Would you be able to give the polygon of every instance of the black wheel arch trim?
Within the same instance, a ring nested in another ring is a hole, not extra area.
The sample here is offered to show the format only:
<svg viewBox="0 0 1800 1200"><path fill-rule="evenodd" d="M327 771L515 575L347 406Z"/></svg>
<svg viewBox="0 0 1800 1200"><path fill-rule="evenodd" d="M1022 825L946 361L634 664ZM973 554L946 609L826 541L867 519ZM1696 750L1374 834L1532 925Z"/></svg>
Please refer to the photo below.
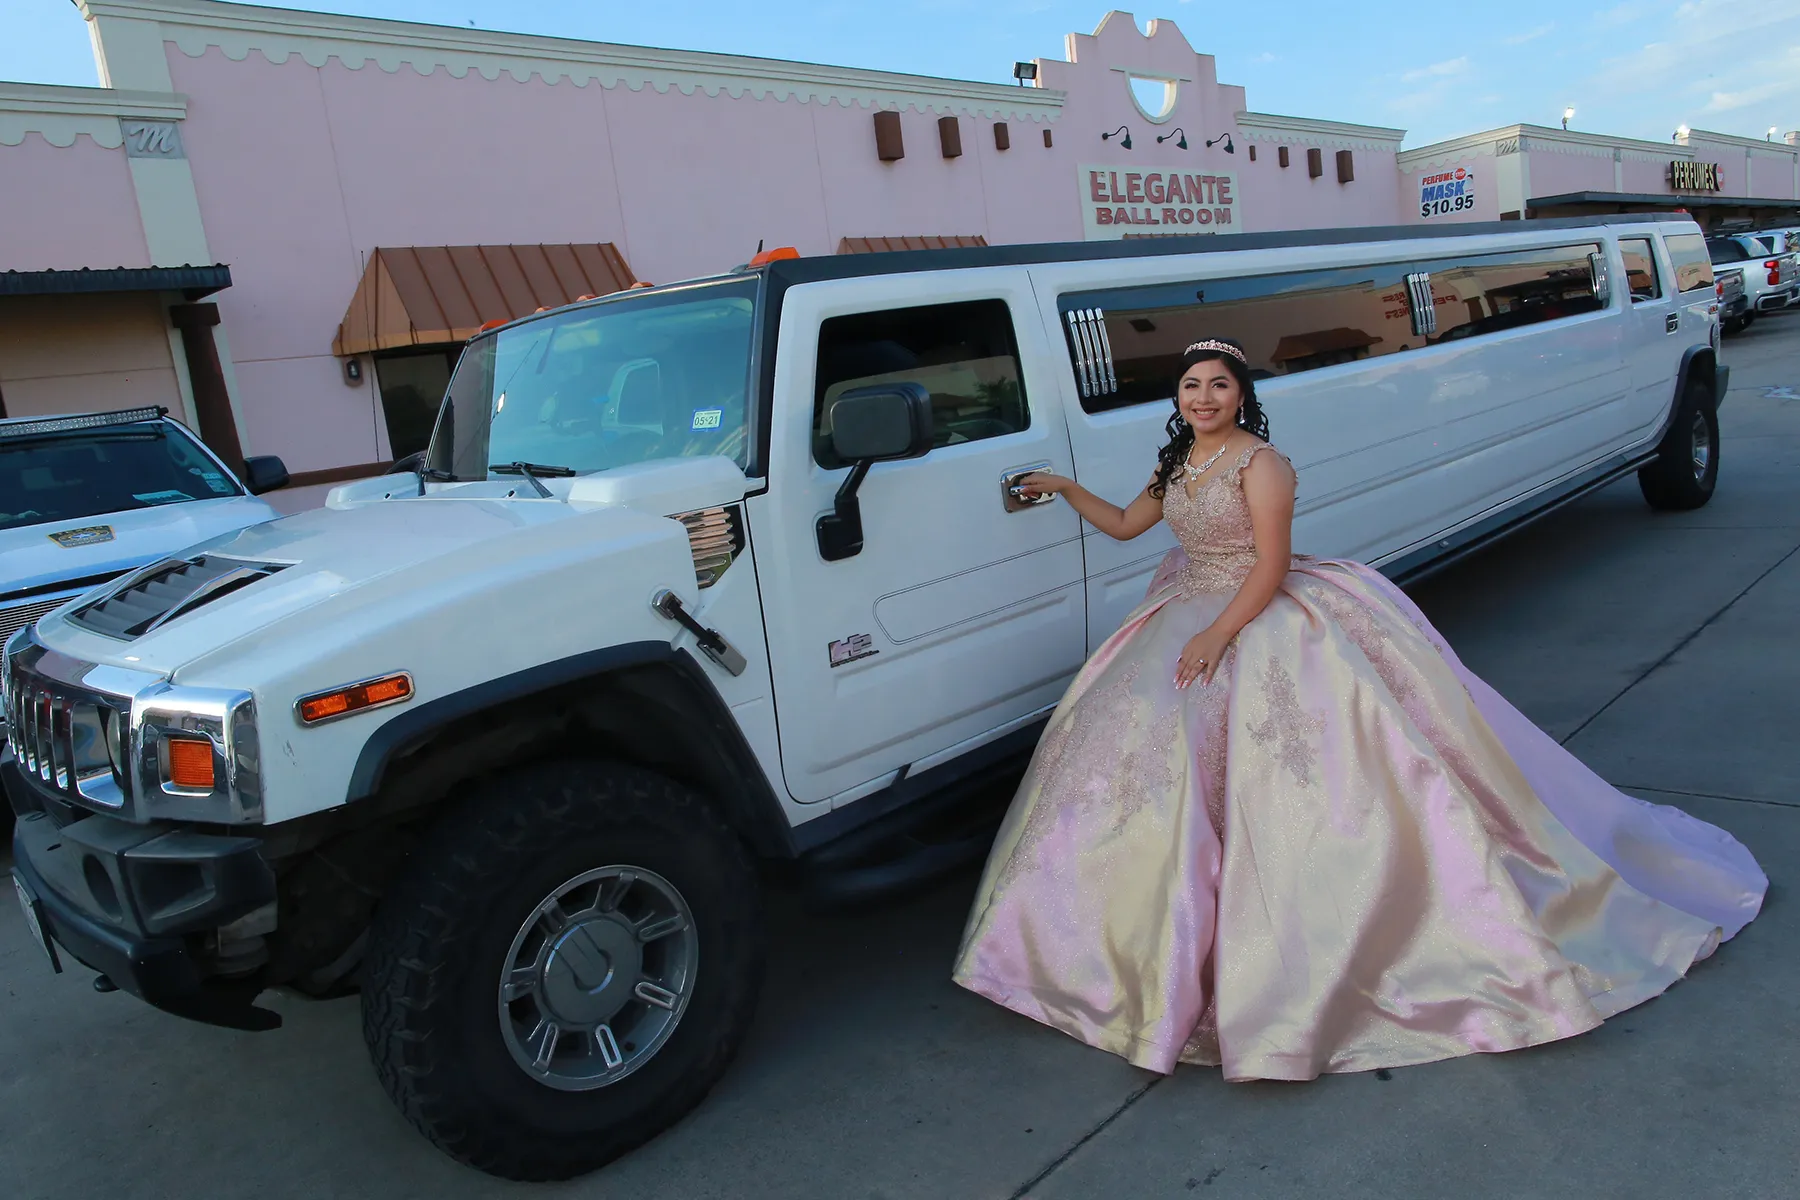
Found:
<svg viewBox="0 0 1800 1200"><path fill-rule="evenodd" d="M1692 345L1684 352L1678 372L1673 395L1663 433L1672 425L1693 373L1694 363L1703 356L1710 360L1710 370L1713 377L1712 402L1715 410L1722 404L1729 381L1730 368L1719 362L1717 353L1711 345Z"/></svg>
<svg viewBox="0 0 1800 1200"><path fill-rule="evenodd" d="M402 711L374 731L360 751L347 788L346 802L366 800L380 791L392 762L447 726L509 702L528 699L568 685L645 667L669 672L708 723L706 736L723 752L741 791L723 814L759 853L788 857L794 853L792 830L782 804L728 707L697 660L686 651L657 640L620 644L556 660L483 682Z"/></svg>

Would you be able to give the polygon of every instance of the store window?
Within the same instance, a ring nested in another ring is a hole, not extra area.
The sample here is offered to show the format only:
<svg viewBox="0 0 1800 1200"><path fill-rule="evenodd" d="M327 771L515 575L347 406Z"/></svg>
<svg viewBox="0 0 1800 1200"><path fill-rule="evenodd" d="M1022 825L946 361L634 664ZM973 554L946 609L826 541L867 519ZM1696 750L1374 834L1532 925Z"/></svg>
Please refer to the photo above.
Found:
<svg viewBox="0 0 1800 1200"><path fill-rule="evenodd" d="M1659 299L1662 295L1661 281L1658 275L1651 243L1648 239L1621 239L1620 243L1631 299L1635 302Z"/></svg>
<svg viewBox="0 0 1800 1200"><path fill-rule="evenodd" d="M1664 236L1664 244L1670 258L1674 274L1675 290L1681 293L1714 286L1714 277L1707 244L1700 233Z"/></svg>
<svg viewBox="0 0 1800 1200"><path fill-rule="evenodd" d="M460 343L453 346L376 354L375 370L392 456L397 459L425 449L428 445L441 403L462 347Z"/></svg>
<svg viewBox="0 0 1800 1200"><path fill-rule="evenodd" d="M821 324L815 397L814 458L829 470L849 465L838 457L831 443L830 407L841 394L853 388L893 382L915 382L925 387L932 401L935 446L942 447L1020 432L1030 426L1013 321L1004 300L984 300L907 308L829 318Z"/></svg>

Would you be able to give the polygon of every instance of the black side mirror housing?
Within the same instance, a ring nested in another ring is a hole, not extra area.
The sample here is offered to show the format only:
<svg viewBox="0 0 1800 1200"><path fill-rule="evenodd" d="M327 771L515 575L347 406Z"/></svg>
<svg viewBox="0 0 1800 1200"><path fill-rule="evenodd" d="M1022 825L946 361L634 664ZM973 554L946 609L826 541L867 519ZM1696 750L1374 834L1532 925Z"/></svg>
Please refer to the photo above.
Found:
<svg viewBox="0 0 1800 1200"><path fill-rule="evenodd" d="M853 465L834 498L834 510L818 518L816 532L821 558L834 562L860 553L864 541L857 492L872 463L924 456L932 449L934 438L932 405L928 391L916 382L897 382L852 389L842 394L831 406L832 445L839 457Z"/></svg>
<svg viewBox="0 0 1800 1200"><path fill-rule="evenodd" d="M259 495L288 486L290 475L281 458L271 455L245 457L244 462L244 484L251 495Z"/></svg>

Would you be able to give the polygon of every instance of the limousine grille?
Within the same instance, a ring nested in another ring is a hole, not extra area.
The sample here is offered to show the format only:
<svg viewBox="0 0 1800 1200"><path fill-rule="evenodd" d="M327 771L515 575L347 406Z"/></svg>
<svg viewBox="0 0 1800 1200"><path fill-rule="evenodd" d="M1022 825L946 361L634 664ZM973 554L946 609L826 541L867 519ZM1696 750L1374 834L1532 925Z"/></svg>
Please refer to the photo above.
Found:
<svg viewBox="0 0 1800 1200"><path fill-rule="evenodd" d="M284 569L285 564L258 563L203 554L193 560L168 560L138 574L127 586L77 607L70 615L70 621L91 631L122 640L134 639L183 614Z"/></svg>

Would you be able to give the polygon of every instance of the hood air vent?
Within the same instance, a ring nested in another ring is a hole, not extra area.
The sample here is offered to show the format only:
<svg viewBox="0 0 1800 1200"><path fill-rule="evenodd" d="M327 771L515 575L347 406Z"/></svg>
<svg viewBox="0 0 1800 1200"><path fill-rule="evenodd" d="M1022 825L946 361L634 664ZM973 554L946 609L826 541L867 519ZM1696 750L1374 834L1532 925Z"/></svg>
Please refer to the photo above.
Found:
<svg viewBox="0 0 1800 1200"><path fill-rule="evenodd" d="M687 527L698 586L703 589L709 587L719 579L743 549L744 541L739 509L720 507L685 513L676 517Z"/></svg>
<svg viewBox="0 0 1800 1200"><path fill-rule="evenodd" d="M206 555L190 560L172 559L134 573L125 586L75 608L68 619L91 631L122 640L132 640L196 608L284 569L285 564L270 564Z"/></svg>

